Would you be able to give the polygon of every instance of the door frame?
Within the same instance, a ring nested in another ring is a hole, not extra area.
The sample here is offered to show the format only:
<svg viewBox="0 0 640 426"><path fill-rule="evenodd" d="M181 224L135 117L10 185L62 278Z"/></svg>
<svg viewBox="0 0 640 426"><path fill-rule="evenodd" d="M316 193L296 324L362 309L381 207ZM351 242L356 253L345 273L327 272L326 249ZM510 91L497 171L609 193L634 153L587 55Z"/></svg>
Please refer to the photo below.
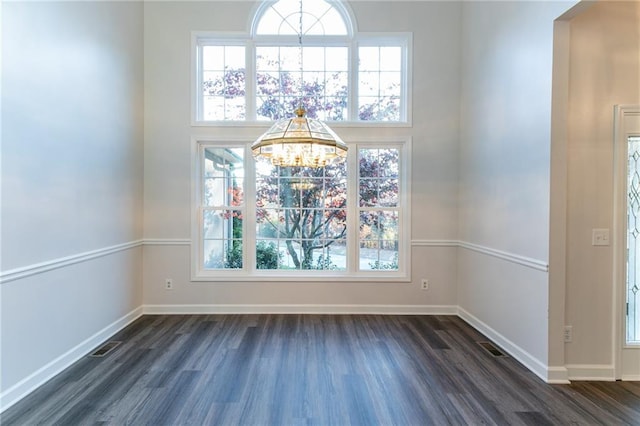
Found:
<svg viewBox="0 0 640 426"><path fill-rule="evenodd" d="M625 128L625 118L629 116L640 116L640 105L614 105L614 177L613 236L613 310L613 320L612 341L614 358L613 363L615 379L638 380L638 377L622 377L623 349L625 345L626 321L626 244L627 222L626 218L627 210L626 192L627 180L627 140Z"/></svg>

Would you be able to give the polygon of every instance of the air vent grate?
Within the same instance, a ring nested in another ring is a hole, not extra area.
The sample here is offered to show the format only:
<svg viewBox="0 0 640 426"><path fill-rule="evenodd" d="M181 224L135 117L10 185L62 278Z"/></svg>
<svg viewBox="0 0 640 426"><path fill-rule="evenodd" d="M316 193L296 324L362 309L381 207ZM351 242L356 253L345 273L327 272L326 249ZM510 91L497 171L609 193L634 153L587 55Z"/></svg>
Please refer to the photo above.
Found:
<svg viewBox="0 0 640 426"><path fill-rule="evenodd" d="M92 353L91 352L90 357L103 357L105 356L118 346L121 342L119 341L109 341Z"/></svg>
<svg viewBox="0 0 640 426"><path fill-rule="evenodd" d="M507 355L504 353L490 342L476 342L483 348L492 355L496 357L504 357Z"/></svg>

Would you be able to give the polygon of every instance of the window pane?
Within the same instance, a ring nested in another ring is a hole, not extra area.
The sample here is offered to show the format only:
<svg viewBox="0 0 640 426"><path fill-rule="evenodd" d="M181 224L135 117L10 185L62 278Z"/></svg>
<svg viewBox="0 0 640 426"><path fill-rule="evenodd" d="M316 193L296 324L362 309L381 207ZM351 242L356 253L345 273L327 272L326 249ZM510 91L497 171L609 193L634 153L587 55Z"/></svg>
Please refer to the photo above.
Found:
<svg viewBox="0 0 640 426"><path fill-rule="evenodd" d="M246 108L246 95L245 46L203 46L201 50L202 54L202 85L203 95L202 110L203 120L245 120Z"/></svg>
<svg viewBox="0 0 640 426"><path fill-rule="evenodd" d="M235 269L242 268L243 209L244 205L244 148L230 148L206 147L203 151L203 168L201 201L202 223L201 233L203 244L203 252L202 264L205 269Z"/></svg>
<svg viewBox="0 0 640 426"><path fill-rule="evenodd" d="M380 68L379 47L359 47L359 71L373 71L377 72Z"/></svg>
<svg viewBox="0 0 640 426"><path fill-rule="evenodd" d="M242 148L205 148L204 172L202 202L203 206L234 207L242 206L244 202L244 166L243 164L244 152Z"/></svg>
<svg viewBox="0 0 640 426"><path fill-rule="evenodd" d="M229 269L242 268L242 219L240 211L206 211L204 217L204 267L208 269Z"/></svg>
<svg viewBox="0 0 640 426"><path fill-rule="evenodd" d="M380 89L379 74L378 72L367 72L361 71L359 74L359 83L358 92L361 97L373 96L378 97Z"/></svg>
<svg viewBox="0 0 640 426"><path fill-rule="evenodd" d="M259 239L270 239L277 244L279 252L278 269L336 269L345 267L346 263L345 243L346 233L346 170L345 162L324 168L314 168L257 166L258 176L256 190L257 218L256 231ZM332 252L330 246L342 247L340 264L336 264L330 257Z"/></svg>
<svg viewBox="0 0 640 426"><path fill-rule="evenodd" d="M399 189L398 170L399 172L399 151L396 149L361 149L359 153L359 203L360 207L372 207L377 206L396 207L398 203Z"/></svg>
<svg viewBox="0 0 640 426"><path fill-rule="evenodd" d="M203 233L204 239L219 239L242 238L242 211L238 210L225 210L213 209L203 211Z"/></svg>
<svg viewBox="0 0 640 426"><path fill-rule="evenodd" d="M397 269L398 251L398 216L396 211L386 211L384 212L372 212L361 214L360 237L360 269Z"/></svg>
<svg viewBox="0 0 640 426"><path fill-rule="evenodd" d="M279 269L281 253L278 249L278 240L258 240L256 247L256 269Z"/></svg>
<svg viewBox="0 0 640 426"><path fill-rule="evenodd" d="M360 209L359 220L359 269L364 270L382 269L389 270L398 270L399 208L399 149L384 149L360 149L358 154L359 158L359 205ZM382 211L379 207L386 207Z"/></svg>
<svg viewBox="0 0 640 426"><path fill-rule="evenodd" d="M402 95L402 48L397 46L389 47L360 47L358 52L359 56L358 84L358 111L360 120L369 121L399 121L401 113L400 99Z"/></svg>
<svg viewBox="0 0 640 426"><path fill-rule="evenodd" d="M242 240L205 240L204 245L204 269L239 269L243 267L242 255Z"/></svg>
<svg viewBox="0 0 640 426"><path fill-rule="evenodd" d="M396 207L398 204L399 188L399 184L398 179L383 179L378 182L378 205L385 207Z"/></svg>
<svg viewBox="0 0 640 426"><path fill-rule="evenodd" d="M244 148L214 148L210 147L205 149L205 176L210 177L234 177L238 178L244 176Z"/></svg>
<svg viewBox="0 0 640 426"><path fill-rule="evenodd" d="M304 70L313 71L324 71L326 67L325 66L325 47L313 47L303 47L303 64Z"/></svg>
<svg viewBox="0 0 640 426"><path fill-rule="evenodd" d="M347 34L346 26L341 15L331 4L324 0L314 0L314 1L303 2L302 30L304 34L325 35L343 35ZM279 0L266 10L260 18L257 28L257 34L298 34L300 30L300 5L298 0Z"/></svg>
<svg viewBox="0 0 640 426"><path fill-rule="evenodd" d="M401 57L402 53L402 48L395 46L391 47L381 47L379 56L380 58L380 71L401 71L402 59Z"/></svg>
<svg viewBox="0 0 640 426"><path fill-rule="evenodd" d="M257 61L256 79L257 99L257 119L275 120L291 116L300 102L300 94L303 98L303 104L309 117L327 120L343 120L347 118L348 78L348 47L304 47L302 51L302 75L300 68L300 47L266 47L260 46L256 48Z"/></svg>
<svg viewBox="0 0 640 426"><path fill-rule="evenodd" d="M224 46L203 46L202 51L203 71L224 70Z"/></svg>
<svg viewBox="0 0 640 426"><path fill-rule="evenodd" d="M394 97L359 97L359 119L365 121L400 121L400 100Z"/></svg>

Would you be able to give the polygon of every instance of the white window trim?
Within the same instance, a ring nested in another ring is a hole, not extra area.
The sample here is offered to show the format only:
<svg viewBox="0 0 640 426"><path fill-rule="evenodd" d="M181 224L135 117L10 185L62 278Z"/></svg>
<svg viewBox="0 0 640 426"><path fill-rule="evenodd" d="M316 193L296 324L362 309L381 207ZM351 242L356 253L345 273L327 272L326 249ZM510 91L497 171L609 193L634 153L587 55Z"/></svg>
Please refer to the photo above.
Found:
<svg viewBox="0 0 640 426"><path fill-rule="evenodd" d="M267 36L251 37L249 33L231 32L191 31L191 127L267 127L273 122L255 119L255 47L263 45L270 45L277 41L279 45L298 45L297 37ZM226 45L246 46L246 115L251 118L243 121L207 120L200 119L202 106L200 92L202 85L200 46L208 42L216 42ZM401 120L392 122L388 121L366 121L362 120L330 121L331 127L348 127L369 128L373 127L392 128L412 128L412 69L413 35L409 32L392 32L388 33L358 33L352 37L340 36L305 36L305 46L349 46L350 63L349 100L349 117L357 117L357 84L358 68L356 52L359 46L379 46L390 45L403 47L403 74L402 91L404 100L401 112Z"/></svg>
<svg viewBox="0 0 640 426"><path fill-rule="evenodd" d="M346 27L348 36L351 36L357 33L356 26L356 20L353 12L348 3L343 1L339 1L329 0L328 3L330 3L335 10L340 14ZM249 28L248 33L253 35L257 33L257 29L259 22L266 10L267 10L274 4L278 2L278 0L264 0L257 3L250 16L252 16Z"/></svg>
<svg viewBox="0 0 640 426"><path fill-rule="evenodd" d="M195 136L191 137L192 153L191 212L191 282L253 282L257 281L316 282L320 281L363 282L411 282L411 224L410 220L411 168L411 146L412 142L410 137L385 138L358 138L349 142L350 154L348 158L347 178L348 182L347 205L348 252L347 271L313 270L288 271L276 270L250 270L247 265L254 265L250 259L255 259L255 216L255 209L249 208L245 209L246 217L243 221L243 250L243 264L245 268L241 270L204 270L201 263L203 246L200 207L202 167L201 154L205 147L218 145L226 147L232 146L245 147L245 204L255 199L255 163L251 155L250 143L247 139ZM358 207L353 200L357 200L357 185L350 182L357 177L353 174L357 167L357 148L381 148L384 147L401 147L399 183L401 187L399 205L400 214L399 245L399 267L398 271L384 270L358 271Z"/></svg>

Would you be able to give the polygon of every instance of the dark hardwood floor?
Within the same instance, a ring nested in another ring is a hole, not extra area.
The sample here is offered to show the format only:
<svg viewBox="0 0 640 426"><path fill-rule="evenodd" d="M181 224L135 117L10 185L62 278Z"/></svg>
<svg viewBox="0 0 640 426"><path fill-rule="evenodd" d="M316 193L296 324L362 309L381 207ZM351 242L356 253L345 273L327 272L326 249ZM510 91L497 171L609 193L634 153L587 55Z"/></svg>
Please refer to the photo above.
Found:
<svg viewBox="0 0 640 426"><path fill-rule="evenodd" d="M145 425L474 425L485 424L508 425L607 425L640 424L640 382L586 382L569 385L547 385L510 357L494 357L476 342L488 340L456 316L308 315L192 315L187 316L143 316L113 338L123 342L103 358L85 357L2 414L0 422L3 426L47 424L68 425Z"/></svg>

